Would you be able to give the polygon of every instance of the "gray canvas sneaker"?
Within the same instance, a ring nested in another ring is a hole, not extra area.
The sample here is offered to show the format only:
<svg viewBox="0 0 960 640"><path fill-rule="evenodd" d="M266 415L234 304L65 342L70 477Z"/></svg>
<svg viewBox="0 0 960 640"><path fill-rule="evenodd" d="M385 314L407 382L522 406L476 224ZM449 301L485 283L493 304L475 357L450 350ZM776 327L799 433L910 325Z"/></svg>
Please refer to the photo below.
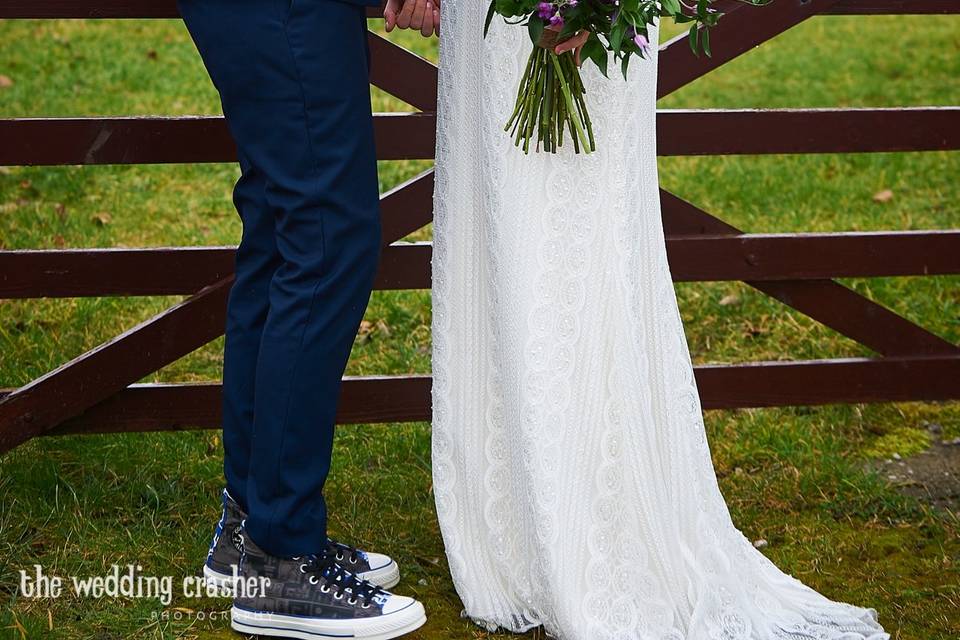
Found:
<svg viewBox="0 0 960 640"><path fill-rule="evenodd" d="M231 589L237 577L241 554L241 524L247 516L224 488L222 496L222 515L216 527L203 570L204 577L208 583L216 585L224 596L232 595ZM326 552L345 568L362 579L387 589L392 588L400 581L399 565L387 555L363 551L329 539Z"/></svg>
<svg viewBox="0 0 960 640"><path fill-rule="evenodd" d="M315 640L319 638L354 638L358 640L389 640L411 632L424 624L426 617L423 605L412 598L395 595L352 574L336 561L336 551L325 550L322 555L296 558L283 558L269 555L241 532L243 552L240 567L240 575L231 613L231 627L238 632L263 636L288 637Z"/></svg>

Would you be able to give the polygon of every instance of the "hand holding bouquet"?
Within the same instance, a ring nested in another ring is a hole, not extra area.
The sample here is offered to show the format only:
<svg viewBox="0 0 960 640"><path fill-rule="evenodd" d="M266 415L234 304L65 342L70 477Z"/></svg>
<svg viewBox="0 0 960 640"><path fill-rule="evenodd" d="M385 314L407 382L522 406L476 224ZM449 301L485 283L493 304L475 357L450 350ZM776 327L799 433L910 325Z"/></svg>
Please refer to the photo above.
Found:
<svg viewBox="0 0 960 640"><path fill-rule="evenodd" d="M533 44L533 49L522 77L514 109L505 128L525 152L529 152L531 140L536 139L535 149L555 153L564 140L565 130L569 133L576 153L594 151L596 147L578 64L580 56L595 63L606 76L610 54L618 62L625 79L633 55L646 56L654 44L648 41L648 29L659 17L670 16L678 23L691 23L688 42L696 55L700 48L710 56L709 27L716 24L721 14L709 6L711 0L697 0L694 6L677 0L491 0L485 27L485 35L495 15L501 15L507 23L526 26ZM575 35L585 42L577 50L577 60L571 50L557 55L555 48ZM771 0L740 0L756 6Z"/></svg>

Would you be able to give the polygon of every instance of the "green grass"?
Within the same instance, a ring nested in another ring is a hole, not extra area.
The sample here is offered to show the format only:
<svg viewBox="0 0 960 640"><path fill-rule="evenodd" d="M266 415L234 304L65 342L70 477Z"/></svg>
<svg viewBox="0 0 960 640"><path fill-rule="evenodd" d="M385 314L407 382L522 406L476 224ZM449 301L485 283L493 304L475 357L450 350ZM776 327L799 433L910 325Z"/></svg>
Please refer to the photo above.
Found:
<svg viewBox="0 0 960 640"><path fill-rule="evenodd" d="M880 405L711 412L706 420L716 468L735 521L748 537L769 540L765 553L784 569L833 598L875 607L895 638L945 639L960 636L960 527L954 514L932 511L863 470L866 458L916 450L925 420L943 425L945 438L960 435L960 408L955 404ZM216 516L221 464L219 437L215 432L69 437L34 441L0 458L0 638L230 638L226 621L203 619L226 610L224 601L178 598L167 608L153 600L17 599L18 570L40 562L49 575L98 575L112 564L141 564L145 574L181 577L197 572ZM754 232L956 228L960 153L887 154L660 159L662 186L742 228ZM946 105L960 103L960 21L955 17L822 17L808 22L661 101L663 108ZM0 117L218 113L218 102L186 33L176 21L0 21L0 72L13 82L0 90ZM113 246L208 245L236 243L241 229L228 197L238 169L230 165L205 166L0 168L0 246L6 249ZM352 542L394 553L406 572L400 591L425 600L431 620L417 638L433 640L489 636L459 619L460 604L448 577L431 495L428 424L344 427L338 435L337 454L328 490L334 533ZM738 283L683 284L677 288L693 356L698 363L866 355L867 350ZM173 303L172 298L0 301L0 385L16 387ZM348 374L429 372L429 294L425 292L377 292L366 316L378 328L355 348ZM960 341L960 288L956 277L850 280L849 285L955 342ZM160 382L219 379L219 340L149 378ZM380 188L386 189L430 166L423 162L383 162ZM409 33L395 39L434 59L436 45ZM401 103L375 91L377 110L403 110ZM890 188L894 199L879 205L871 196ZM429 239L429 227L414 237Z"/></svg>

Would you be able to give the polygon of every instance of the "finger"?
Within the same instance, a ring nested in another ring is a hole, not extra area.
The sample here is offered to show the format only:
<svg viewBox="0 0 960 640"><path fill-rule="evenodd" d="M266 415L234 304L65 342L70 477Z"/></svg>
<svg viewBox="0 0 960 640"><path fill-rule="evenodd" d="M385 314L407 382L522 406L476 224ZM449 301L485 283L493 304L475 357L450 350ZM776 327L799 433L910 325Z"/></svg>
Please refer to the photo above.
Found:
<svg viewBox="0 0 960 640"><path fill-rule="evenodd" d="M413 12L413 16L410 25L410 29L421 30L422 28L427 5L427 0L416 0L416 5Z"/></svg>
<svg viewBox="0 0 960 640"><path fill-rule="evenodd" d="M414 0L406 0L404 1L396 22L397 26L402 29L406 29L410 27L410 23L415 6Z"/></svg>
<svg viewBox="0 0 960 640"><path fill-rule="evenodd" d="M582 46L590 36L590 32L582 31L571 38L559 44L555 48L555 52L559 55L568 51L570 51Z"/></svg>
<svg viewBox="0 0 960 640"><path fill-rule="evenodd" d="M441 19L439 7L439 0L437 0L438 6L434 11L434 30L435 34L439 37L440 33L440 29Z"/></svg>
<svg viewBox="0 0 960 640"><path fill-rule="evenodd" d="M576 47L576 42L575 42L577 35L569 39L564 41L560 43L555 46L555 52L559 55L568 51Z"/></svg>
<svg viewBox="0 0 960 640"><path fill-rule="evenodd" d="M434 7L431 1L428 0L425 5L423 20L420 30L422 37L429 37L433 35L434 27Z"/></svg>
<svg viewBox="0 0 960 640"><path fill-rule="evenodd" d="M399 5L400 0L387 0L384 10L385 26L385 30L390 33L396 25Z"/></svg>

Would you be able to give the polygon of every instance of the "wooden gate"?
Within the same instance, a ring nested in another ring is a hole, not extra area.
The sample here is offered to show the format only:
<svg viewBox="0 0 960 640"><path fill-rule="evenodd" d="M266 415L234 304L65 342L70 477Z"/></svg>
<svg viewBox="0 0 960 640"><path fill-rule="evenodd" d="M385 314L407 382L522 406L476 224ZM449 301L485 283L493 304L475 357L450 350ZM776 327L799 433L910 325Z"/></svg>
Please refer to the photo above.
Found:
<svg viewBox="0 0 960 640"><path fill-rule="evenodd" d="M863 233L747 234L672 193L660 191L670 264L677 281L742 281L869 348L877 357L701 366L695 370L704 408L758 407L960 398L960 348L831 279L845 277L960 274L960 230ZM184 301L20 388L0 391L0 454L39 435L215 428L220 424L220 384L133 384L222 335L233 260L232 247L186 247L182 248L0 251L0 298L187 295ZM702 155L960 150L960 106L876 109L660 110L658 121L659 155ZM0 119L0 165L71 165L224 162L236 159L233 144L222 118L95 118ZM659 96L665 96L815 14L960 14L956 0L777 0L760 10L725 0L714 5L727 13L718 25L712 58L694 57L682 35L661 46ZM372 33L372 82L418 111L375 115L379 159L426 159L433 158L437 71L434 65ZM433 174L429 170L382 196L384 250L377 289L420 289L430 287L430 243L393 244L431 221ZM338 421L344 423L423 421L430 419L430 377L411 375L346 378ZM177 18L174 0L0 0L0 18Z"/></svg>

